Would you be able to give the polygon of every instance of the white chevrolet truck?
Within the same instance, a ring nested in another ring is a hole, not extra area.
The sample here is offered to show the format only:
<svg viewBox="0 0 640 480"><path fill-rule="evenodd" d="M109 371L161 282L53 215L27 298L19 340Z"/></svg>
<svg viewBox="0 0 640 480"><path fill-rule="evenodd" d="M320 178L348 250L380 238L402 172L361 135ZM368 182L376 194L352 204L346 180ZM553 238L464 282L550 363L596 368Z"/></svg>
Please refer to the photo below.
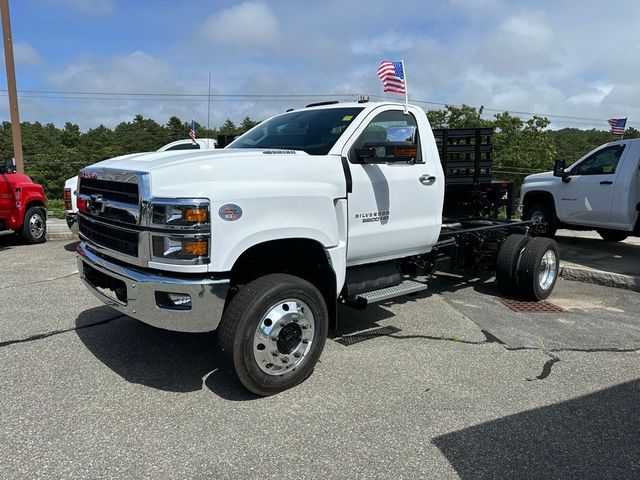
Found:
<svg viewBox="0 0 640 480"><path fill-rule="evenodd" d="M640 139L611 142L600 146L585 155L567 168L563 160L557 160L553 171L527 176L521 190L521 203L523 210L523 218L532 220L539 224L542 232L552 238L558 228L564 228L578 230L596 230L604 240L615 242L624 240L629 236L640 236L639 212L640 208Z"/></svg>
<svg viewBox="0 0 640 480"><path fill-rule="evenodd" d="M496 268L498 282L507 292L532 300L547 298L555 285L559 264L558 247L552 239L532 236L532 221L510 222L485 219L442 219L445 179L435 139L423 109L391 103L327 103L287 112L266 120L223 149L204 151L176 151L133 154L104 161L80 171L78 265L82 280L96 296L119 311L155 327L184 332L217 331L217 342L232 372L246 388L259 395L270 395L298 384L310 375L320 356L330 327L336 324L338 302L355 307L427 289L426 279L442 261L459 268Z"/></svg>

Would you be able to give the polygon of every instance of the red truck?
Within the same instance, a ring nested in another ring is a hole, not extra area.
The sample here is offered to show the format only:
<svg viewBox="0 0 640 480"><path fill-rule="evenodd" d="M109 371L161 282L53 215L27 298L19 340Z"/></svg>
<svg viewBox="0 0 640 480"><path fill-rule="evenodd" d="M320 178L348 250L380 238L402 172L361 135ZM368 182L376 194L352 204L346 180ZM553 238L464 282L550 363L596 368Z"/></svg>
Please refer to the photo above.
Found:
<svg viewBox="0 0 640 480"><path fill-rule="evenodd" d="M46 203L43 186L35 183L27 176L16 172L14 158L8 158L0 166L0 231L7 230L13 230L28 243L43 243L46 238Z"/></svg>

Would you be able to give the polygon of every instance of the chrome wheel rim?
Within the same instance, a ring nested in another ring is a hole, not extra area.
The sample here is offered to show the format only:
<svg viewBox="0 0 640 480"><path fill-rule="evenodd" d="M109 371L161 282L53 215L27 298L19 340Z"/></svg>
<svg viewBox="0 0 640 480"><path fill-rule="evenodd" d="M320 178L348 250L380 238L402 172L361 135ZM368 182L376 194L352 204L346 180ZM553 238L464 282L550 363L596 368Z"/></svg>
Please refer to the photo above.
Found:
<svg viewBox="0 0 640 480"><path fill-rule="evenodd" d="M555 252L553 250L549 250L545 252L542 258L540 266L540 271L538 279L540 288L545 291L549 289L553 283L556 277L557 273L557 260Z"/></svg>
<svg viewBox="0 0 640 480"><path fill-rule="evenodd" d="M37 214L33 214L29 220L29 229L30 233L33 238L37 239L41 238L44 233L45 225L43 220L41 216Z"/></svg>
<svg viewBox="0 0 640 480"><path fill-rule="evenodd" d="M282 375L299 367L305 360L314 341L315 323L314 317L308 305L299 299L286 299L277 303L268 309L266 313L261 319L255 332L253 344L253 351L256 363L262 371L270 375Z"/></svg>

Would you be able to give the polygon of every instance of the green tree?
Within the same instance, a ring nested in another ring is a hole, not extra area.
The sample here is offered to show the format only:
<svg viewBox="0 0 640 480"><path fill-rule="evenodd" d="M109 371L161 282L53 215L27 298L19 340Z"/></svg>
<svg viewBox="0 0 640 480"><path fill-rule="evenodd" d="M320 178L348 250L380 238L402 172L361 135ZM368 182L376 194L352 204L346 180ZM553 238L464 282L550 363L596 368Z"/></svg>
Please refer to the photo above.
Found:
<svg viewBox="0 0 640 480"><path fill-rule="evenodd" d="M557 152L556 147L546 130L550 122L546 117L535 116L526 121L506 112L495 115L495 132L493 137L494 153L493 169L496 177L508 179L521 183L523 178L527 175L552 169Z"/></svg>
<svg viewBox="0 0 640 480"><path fill-rule="evenodd" d="M261 122L253 121L249 116L245 116L237 130L238 135L246 132Z"/></svg>
<svg viewBox="0 0 640 480"><path fill-rule="evenodd" d="M238 134L238 130L234 123L231 119L228 118L219 129L219 133L226 135L236 135Z"/></svg>

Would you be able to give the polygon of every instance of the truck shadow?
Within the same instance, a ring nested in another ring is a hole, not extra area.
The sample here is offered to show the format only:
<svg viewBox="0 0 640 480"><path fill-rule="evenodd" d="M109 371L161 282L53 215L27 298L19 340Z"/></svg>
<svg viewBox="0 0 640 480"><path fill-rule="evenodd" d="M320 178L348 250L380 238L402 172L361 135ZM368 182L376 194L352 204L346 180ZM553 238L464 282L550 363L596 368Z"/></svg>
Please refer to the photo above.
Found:
<svg viewBox="0 0 640 480"><path fill-rule="evenodd" d="M611 478L640 478L640 449L638 445L638 432L640 428L640 410L637 402L640 395L640 380L635 380L567 401L505 417L434 438L432 442L438 447L462 479L527 478L578 478L582 479Z"/></svg>
<svg viewBox="0 0 640 480"><path fill-rule="evenodd" d="M196 334L167 331L149 326L132 318L125 316L106 306L102 306L83 311L76 320L76 334L91 353L106 366L126 381L165 391L186 393L198 391L207 388L222 398L234 401L254 400L260 398L246 391L226 369L215 345L215 333ZM371 306L365 310L358 310L343 306L338 307L338 324L329 337L334 339L383 326L379 323L394 317L384 304ZM404 303L418 301L440 291L467 287L467 283L455 278L434 283L431 289L416 295L401 297L387 303ZM479 284L477 288L497 291L491 284Z"/></svg>
<svg viewBox="0 0 640 480"><path fill-rule="evenodd" d="M600 239L584 238L579 238L568 236L557 236L556 240L560 247L561 259L586 268L593 268L613 273L628 275L637 275L640 268L640 246L628 243L618 242L606 242Z"/></svg>
<svg viewBox="0 0 640 480"><path fill-rule="evenodd" d="M11 249L14 246L18 244L17 238L11 233L2 233L4 234L0 234L0 251L7 250Z"/></svg>
<svg viewBox="0 0 640 480"><path fill-rule="evenodd" d="M128 382L144 385L151 388L165 391L185 393L199 391L206 387L222 398L235 401L249 400L259 398L246 391L226 370L216 351L215 344L215 335L211 333L197 334L173 332L155 328L126 316L119 316L117 312L109 307L103 306L87 310L81 313L76 321L76 334L91 353L107 367ZM96 317L105 318L110 310L112 321L95 322Z"/></svg>
<svg viewBox="0 0 640 480"><path fill-rule="evenodd" d="M79 240L69 243L64 245L64 249L67 251L71 252L75 252L76 251L76 247L80 244Z"/></svg>

